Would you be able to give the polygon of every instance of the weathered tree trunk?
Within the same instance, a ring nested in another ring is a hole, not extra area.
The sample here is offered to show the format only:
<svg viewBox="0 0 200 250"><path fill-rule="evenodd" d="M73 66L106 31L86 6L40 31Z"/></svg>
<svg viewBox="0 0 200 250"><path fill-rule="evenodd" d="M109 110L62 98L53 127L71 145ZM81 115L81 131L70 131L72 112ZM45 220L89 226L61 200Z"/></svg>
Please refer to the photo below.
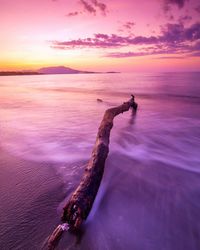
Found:
<svg viewBox="0 0 200 250"><path fill-rule="evenodd" d="M63 225L58 225L51 235L50 236L47 241L42 248L43 250L47 249L50 250L54 250L58 244L64 232L68 230L68 225L65 223L61 224Z"/></svg>
<svg viewBox="0 0 200 250"><path fill-rule="evenodd" d="M100 185L101 180L103 175L105 162L109 151L109 144L110 132L113 126L113 121L114 117L123 112L128 111L131 107L135 110L137 109L137 105L134 100L134 95L130 100L117 107L111 108L106 110L102 121L98 130L96 141L92 153L92 155L86 168L85 172L79 185L68 201L64 209L62 220L64 222L68 222L70 229L75 230L79 229L82 223L82 221L86 219L91 209Z"/></svg>
<svg viewBox="0 0 200 250"><path fill-rule="evenodd" d="M135 112L137 109L137 105L134 100L133 94L130 100L117 107L111 108L106 110L98 131L96 141L92 153L92 155L86 168L80 184L71 196L64 208L63 207L64 211L62 217L63 224L57 227L49 238L47 243L48 245L48 249L54 249L56 246L63 233L67 228L71 231L75 231L79 230L82 223L86 219L89 214L93 204L100 185L104 170L105 163L109 150L109 144L110 132L113 126L113 121L114 117L123 112L128 111L131 107Z"/></svg>

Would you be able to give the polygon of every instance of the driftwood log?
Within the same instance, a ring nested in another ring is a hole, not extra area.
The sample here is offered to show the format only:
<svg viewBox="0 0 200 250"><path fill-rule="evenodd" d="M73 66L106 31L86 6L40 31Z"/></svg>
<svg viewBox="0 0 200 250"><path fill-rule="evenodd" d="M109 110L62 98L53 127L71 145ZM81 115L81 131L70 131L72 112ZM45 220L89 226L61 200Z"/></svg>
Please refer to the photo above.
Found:
<svg viewBox="0 0 200 250"><path fill-rule="evenodd" d="M92 154L81 181L78 187L73 193L67 203L63 209L62 221L65 225L67 224L70 231L75 232L80 229L82 222L86 219L90 212L100 185L104 171L105 162L109 151L109 144L110 132L113 126L113 118L121 113L128 111L131 107L135 112L137 109L137 103L135 103L134 96L132 95L131 99L119 106L106 110L99 128L98 131L95 144L93 149ZM60 238L62 234L63 230L60 224L54 231L52 235L49 237L48 244L48 249L54 249L56 243Z"/></svg>

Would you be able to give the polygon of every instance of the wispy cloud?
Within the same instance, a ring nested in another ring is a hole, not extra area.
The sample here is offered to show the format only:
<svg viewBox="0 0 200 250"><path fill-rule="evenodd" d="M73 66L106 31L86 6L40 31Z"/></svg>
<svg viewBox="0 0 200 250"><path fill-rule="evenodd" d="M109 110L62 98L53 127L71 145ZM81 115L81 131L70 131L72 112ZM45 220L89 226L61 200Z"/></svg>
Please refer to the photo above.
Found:
<svg viewBox="0 0 200 250"><path fill-rule="evenodd" d="M70 17L72 17L83 14L85 12L91 14L95 16L96 15L100 12L102 15L106 16L108 11L107 5L103 3L96 0L80 0L79 3L81 4L83 11L76 11L70 12L65 16Z"/></svg>
<svg viewBox="0 0 200 250"><path fill-rule="evenodd" d="M132 35L133 28L136 24L136 23L132 21L128 21L124 23L123 23L118 30L119 32L123 33L127 33L131 35Z"/></svg>
<svg viewBox="0 0 200 250"><path fill-rule="evenodd" d="M182 23L178 23L174 24L169 23L164 26L162 26L161 31L161 35L157 36L148 36L150 37L142 36L121 36L114 34L110 35L106 34L95 34L93 37L75 40L64 41L60 42L59 41L53 42L53 45L64 46L68 49L76 47L100 47L101 44L104 47L121 47L130 45L153 44L159 43L176 44L188 41L195 41L200 39L200 23L195 23L189 27L185 28Z"/></svg>
<svg viewBox="0 0 200 250"><path fill-rule="evenodd" d="M85 11L91 14L96 15L100 10L101 14L106 15L107 13L107 5L105 3L97 1L98 0L80 0L80 2L84 10Z"/></svg>
<svg viewBox="0 0 200 250"><path fill-rule="evenodd" d="M108 53L103 56L107 57L118 58L137 57L142 56L163 55L170 55L168 56L155 57L158 59L182 59L188 57L196 57L200 56L200 51L198 50L196 50L195 46L191 45L184 45L176 46L174 47L169 44L161 46L155 45L149 48L143 47L145 48L139 49L142 51L137 52L133 51L125 52L116 52ZM176 56L170 56L174 54Z"/></svg>
<svg viewBox="0 0 200 250"><path fill-rule="evenodd" d="M116 52L108 53L104 56L106 57L117 58L121 58L136 57L150 55L150 53L144 52L134 52L128 51L130 52Z"/></svg>
<svg viewBox="0 0 200 250"><path fill-rule="evenodd" d="M176 5L179 9L183 8L186 2L186 1L190 1L188 0L164 0L163 4L163 8L165 12L171 11L170 10L172 5Z"/></svg>
<svg viewBox="0 0 200 250"><path fill-rule="evenodd" d="M200 5L199 5L195 7L195 9L199 14L200 12Z"/></svg>
<svg viewBox="0 0 200 250"><path fill-rule="evenodd" d="M101 11L102 14L105 15L107 14L107 8L106 4L102 3L103 2L99 2L96 0L91 0L94 6Z"/></svg>
<svg viewBox="0 0 200 250"><path fill-rule="evenodd" d="M93 5L88 2L84 0L80 0L80 2L82 5L85 11L86 11L91 14L95 14L94 15L96 14L96 9L92 6Z"/></svg>
<svg viewBox="0 0 200 250"><path fill-rule="evenodd" d="M194 52L193 52L189 55L195 57L200 57L200 51L196 51Z"/></svg>
<svg viewBox="0 0 200 250"><path fill-rule="evenodd" d="M60 46L62 49L81 48L89 47L92 48L114 48L127 46L131 45L152 44L159 42L158 37L152 36L148 37L140 36L133 37L129 36L121 36L114 34L110 35L104 34L94 34L94 36L90 38L79 39L75 40L65 41L53 41L53 47L59 48Z"/></svg>
<svg viewBox="0 0 200 250"><path fill-rule="evenodd" d="M179 22L180 23L173 24L169 23L162 27L161 28L160 35L156 36L122 36L114 34L109 35L107 34L96 34L92 37L81 39L65 41L52 41L52 47L54 48L68 50L68 49L83 48L97 48L95 49L104 48L110 49L117 48L128 48L134 46L143 46L139 52L134 51L124 52L117 52L107 53L106 56L119 58L126 57L141 56L148 55L163 54L196 53L200 51L200 23L195 23L188 27L185 27L183 23Z"/></svg>
<svg viewBox="0 0 200 250"><path fill-rule="evenodd" d="M118 58L138 57L143 56L157 55L166 54L172 54L174 53L174 49L171 48L166 46L167 45L152 45L154 46L140 48L140 51L119 52L114 52L105 54L105 57Z"/></svg>
<svg viewBox="0 0 200 250"><path fill-rule="evenodd" d="M81 14L81 12L75 11L74 12L70 12L65 16L71 17L76 16L80 14Z"/></svg>
<svg viewBox="0 0 200 250"><path fill-rule="evenodd" d="M200 57L200 44L198 44L198 49L197 47L197 43L193 45L191 44L182 44L173 46L172 44L156 45L150 47L146 47L139 49L142 51L137 52L133 51L125 52L114 52L105 54L105 57L119 58L136 57L143 56L162 55L170 55L168 56L162 56L158 58L161 59L165 59L169 58L174 59L182 59L188 57ZM170 56L173 55L174 53L174 56Z"/></svg>
<svg viewBox="0 0 200 250"><path fill-rule="evenodd" d="M180 16L178 20L179 22L184 24L190 22L192 20L192 16L186 15L182 16Z"/></svg>
<svg viewBox="0 0 200 250"><path fill-rule="evenodd" d="M131 21L126 22L123 26L125 28L129 30L133 28L135 25L135 23Z"/></svg>
<svg viewBox="0 0 200 250"><path fill-rule="evenodd" d="M155 58L156 59L165 59L163 60L170 59L183 59L186 57L182 56L160 56Z"/></svg>
<svg viewBox="0 0 200 250"><path fill-rule="evenodd" d="M127 41L128 37L123 37L113 34L114 35L100 34L95 34L94 37L67 41L53 41L52 46L52 47L60 49L64 49L81 48L115 48L125 46L127 46Z"/></svg>

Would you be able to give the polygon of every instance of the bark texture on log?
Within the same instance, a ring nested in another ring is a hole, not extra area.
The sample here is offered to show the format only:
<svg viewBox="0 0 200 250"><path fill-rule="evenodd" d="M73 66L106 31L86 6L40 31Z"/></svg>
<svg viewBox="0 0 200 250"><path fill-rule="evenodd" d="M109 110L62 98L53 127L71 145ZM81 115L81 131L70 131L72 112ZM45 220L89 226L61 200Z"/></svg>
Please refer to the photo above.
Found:
<svg viewBox="0 0 200 250"><path fill-rule="evenodd" d="M47 243L47 247L45 248L44 246L42 249L54 250L58 244L58 243L62 236L65 230L66 232L68 229L67 227L69 226L62 224L62 225L58 225L57 228L56 228L48 239Z"/></svg>
<svg viewBox="0 0 200 250"><path fill-rule="evenodd" d="M106 110L99 128L98 131L95 144L93 149L92 154L81 181L79 185L68 201L64 208L63 216L62 217L62 221L68 223L70 230L75 231L79 229L82 223L87 217L91 209L100 185L101 180L103 175L105 163L109 150L109 144L110 132L113 126L113 118L121 113L128 111L132 107L136 112L137 106L134 100L133 94L130 100L117 107L111 108Z"/></svg>

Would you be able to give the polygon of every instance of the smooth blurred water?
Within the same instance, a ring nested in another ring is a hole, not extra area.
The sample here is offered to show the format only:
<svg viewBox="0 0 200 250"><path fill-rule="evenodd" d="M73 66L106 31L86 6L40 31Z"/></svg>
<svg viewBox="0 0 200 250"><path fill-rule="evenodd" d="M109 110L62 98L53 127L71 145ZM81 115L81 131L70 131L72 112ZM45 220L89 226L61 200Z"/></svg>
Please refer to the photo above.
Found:
<svg viewBox="0 0 200 250"><path fill-rule="evenodd" d="M158 249L177 250L200 249L200 136L200 73L155 73L153 74L102 74L80 75L13 76L0 78L0 193L1 197L0 238L2 249L40 249L42 243L59 221L62 207L65 200L79 183L85 165L89 159L99 125L105 110L110 107L115 106L129 99L131 93L135 94L139 107L136 117L132 115L131 111L118 116L115 120L111 135L110 152L106 164L105 174L93 208L90 215L83 228L84 233L79 244L74 236L66 234L59 247L61 249L140 249ZM101 98L104 102L97 102L97 98Z"/></svg>

